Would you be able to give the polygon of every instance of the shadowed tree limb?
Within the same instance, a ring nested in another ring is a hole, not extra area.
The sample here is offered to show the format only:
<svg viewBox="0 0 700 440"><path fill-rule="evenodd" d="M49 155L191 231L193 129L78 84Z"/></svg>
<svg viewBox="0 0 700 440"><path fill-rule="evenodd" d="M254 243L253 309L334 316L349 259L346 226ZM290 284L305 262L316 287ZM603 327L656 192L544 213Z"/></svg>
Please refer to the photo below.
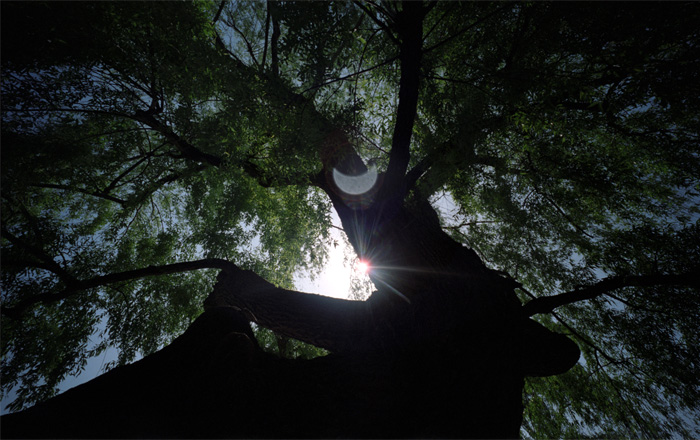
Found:
<svg viewBox="0 0 700 440"><path fill-rule="evenodd" d="M212 23L216 23L220 17L223 10L226 4L226 0L222 0L214 17L212 21Z"/></svg>
<svg viewBox="0 0 700 440"><path fill-rule="evenodd" d="M404 2L402 10L396 18L396 26L401 42L399 54L401 73L399 84L399 102L392 140L391 148L384 189L389 194L398 190L403 192L404 177L410 158L410 143L417 110L420 80L420 69L422 46L423 22L425 11L421 2Z"/></svg>
<svg viewBox="0 0 700 440"><path fill-rule="evenodd" d="M4 228L0 229L0 236L19 248L23 249L39 260L42 267L54 273L63 281L68 284L73 283L77 281L71 274L62 267L42 249L27 243L25 241L11 233Z"/></svg>
<svg viewBox="0 0 700 440"><path fill-rule="evenodd" d="M145 124L165 137L169 143L176 147L181 153L180 157L198 162L205 166L221 167L227 165L222 158L202 151L175 133L168 127L157 120L153 116L147 112L137 111L133 119ZM244 160L237 163L243 170L247 174L258 182L262 187L271 187L277 185L300 185L307 184L314 178L311 176L305 176L299 179L288 179L272 178L264 174L263 169L249 160ZM157 186L177 180L181 176L178 174L174 174L161 180ZM200 171L204 168L198 168L194 171Z"/></svg>
<svg viewBox="0 0 700 440"><path fill-rule="evenodd" d="M261 65L263 70L265 67L268 49L268 44L270 24L271 17L270 14L270 8L269 1L266 1L266 13L265 24L264 45Z"/></svg>
<svg viewBox="0 0 700 440"><path fill-rule="evenodd" d="M92 191L80 188L63 185L47 183L37 183L35 184L27 184L30 186L40 188L45 188L76 192L96 197L101 198L123 205L127 202L111 195L106 192L100 191Z"/></svg>
<svg viewBox="0 0 700 440"><path fill-rule="evenodd" d="M86 189L64 185L48 183L42 183L28 184L28 186L53 189L76 192L108 200L119 204L123 206L127 203L127 201L116 197L110 194L118 185L121 180L128 175L135 169L144 162L153 157L157 150L163 146L161 145L143 155L118 176L112 180L108 186L101 190L91 191Z"/></svg>
<svg viewBox="0 0 700 440"><path fill-rule="evenodd" d="M358 7L376 24L383 30L387 33L386 34L395 44L400 45L400 42L393 33L389 26L378 18L377 15L361 2L356 0L352 2Z"/></svg>
<svg viewBox="0 0 700 440"><path fill-rule="evenodd" d="M168 127L157 120L152 115L147 112L141 111L137 111L132 118L137 121L142 122L165 137L168 141L180 151L183 157L200 162L206 163L218 167L222 165L223 161L220 157L203 152L185 140L181 138Z"/></svg>
<svg viewBox="0 0 700 440"><path fill-rule="evenodd" d="M650 275L630 276L615 276L607 278L591 286L585 287L556 295L536 298L530 301L523 306L523 313L528 317L536 314L545 313L549 313L558 307L580 301L592 299L611 291L625 287L639 286L643 287L661 285L672 285L700 287L700 271L695 271L682 274Z"/></svg>
<svg viewBox="0 0 700 440"><path fill-rule="evenodd" d="M273 8L269 8L270 4L268 1L268 6L270 13L270 17L272 24L273 31L271 37L270 43L271 65L271 70L272 74L275 78L279 78L279 66L278 45L278 41L281 34L281 30L279 20Z"/></svg>
<svg viewBox="0 0 700 440"><path fill-rule="evenodd" d="M355 352L359 350L370 348L377 343L376 338L381 337L381 332L373 332L374 325L386 324L391 315L381 311L377 304L377 298L371 297L366 301L353 301L288 290L276 287L252 271L245 270L236 272L222 271L218 277L218 282L213 291L204 303L205 309L220 307L229 307L244 313L248 319L279 334L306 342L333 352Z"/></svg>
<svg viewBox="0 0 700 440"><path fill-rule="evenodd" d="M186 262L176 263L160 266L149 266L145 268L99 276L85 280L74 280L63 291L56 293L44 293L20 300L11 307L2 306L2 314L15 319L20 317L25 310L35 304L40 303L46 304L63 300L80 291L119 282L159 275L164 275L210 268L226 270L239 270L234 264L222 259L212 258Z"/></svg>

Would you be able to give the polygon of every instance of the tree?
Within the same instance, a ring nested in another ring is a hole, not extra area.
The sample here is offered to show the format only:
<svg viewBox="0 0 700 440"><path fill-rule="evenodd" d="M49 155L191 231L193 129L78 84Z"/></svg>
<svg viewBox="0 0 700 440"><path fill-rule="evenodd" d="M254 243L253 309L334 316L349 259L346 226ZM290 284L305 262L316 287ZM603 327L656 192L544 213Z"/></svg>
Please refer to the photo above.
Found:
<svg viewBox="0 0 700 440"><path fill-rule="evenodd" d="M662 436L691 434L689 420L699 413L700 229L698 225L700 66L698 4L444 3L237 3L3 3L2 190L2 391L18 387L14 410L37 405L2 418L3 435L57 437L505 437ZM374 291L367 301L344 301L293 291L293 272L321 268L328 250L331 206L358 257L369 262ZM249 322L331 352L313 359L287 359L262 351ZM52 398L59 382L109 346L119 348L119 366L84 385ZM102 341L91 344L90 335L102 327ZM450 200L450 212L438 209L442 197Z"/></svg>

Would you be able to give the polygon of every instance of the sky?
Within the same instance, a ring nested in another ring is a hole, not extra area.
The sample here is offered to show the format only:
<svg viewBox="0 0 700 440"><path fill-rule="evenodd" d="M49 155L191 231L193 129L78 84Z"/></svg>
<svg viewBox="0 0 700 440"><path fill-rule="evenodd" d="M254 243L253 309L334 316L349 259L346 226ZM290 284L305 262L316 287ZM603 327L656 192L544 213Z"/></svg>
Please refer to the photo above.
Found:
<svg viewBox="0 0 700 440"><path fill-rule="evenodd" d="M298 274L295 278L295 286L298 291L343 299L351 299L353 277L358 278L367 277L357 269L358 261L342 230L341 223L336 211L332 207L331 218L333 227L329 229L331 236L339 246L329 246L329 253L327 262L322 271L314 279L304 274ZM79 374L66 379L59 385L60 393L93 379L103 373L103 366L117 359L117 349L110 348L100 355L89 359L83 371ZM341 176L344 180L344 185L350 185L349 190L354 190L357 185L369 184L370 189L376 181L376 173L372 169L367 176L363 176L359 179L348 176ZM11 391L0 402L0 415L7 413L6 406L14 400L15 394ZM100 338L100 333L104 328L103 324L93 335L92 339L96 341ZM361 193L369 188L363 188L354 193ZM362 180L367 177L371 183ZM366 291L364 295L368 296L370 292ZM359 184L356 180L360 180Z"/></svg>
<svg viewBox="0 0 700 440"><path fill-rule="evenodd" d="M351 293L352 277L363 277L362 273L356 269L358 261L352 248L348 245L343 233L338 229L341 225L339 218L333 208L332 211L332 223L335 227L330 229L331 237L340 244L336 247L331 246L327 263L319 276L312 280L310 277L298 275L295 279L295 284L298 291L309 293L313 293L343 299L351 299ZM364 292L368 294L371 292Z"/></svg>
<svg viewBox="0 0 700 440"><path fill-rule="evenodd" d="M331 228L331 236L340 244L336 247L331 246L327 263L322 272L313 280L309 277L300 275L295 278L295 285L298 291L345 299L349 299L351 292L351 279L353 275L355 262L354 253L343 238L343 234L338 228ZM85 368L81 374L67 378L59 387L62 392L93 379L101 374L103 366L117 358L117 349L109 348L103 354L89 359ZM8 413L5 406L14 400L14 393L8 393L0 403L0 415ZM340 221L334 209L332 215L332 221L334 226L340 227ZM99 329L92 338L99 338ZM346 255L351 256L346 262Z"/></svg>

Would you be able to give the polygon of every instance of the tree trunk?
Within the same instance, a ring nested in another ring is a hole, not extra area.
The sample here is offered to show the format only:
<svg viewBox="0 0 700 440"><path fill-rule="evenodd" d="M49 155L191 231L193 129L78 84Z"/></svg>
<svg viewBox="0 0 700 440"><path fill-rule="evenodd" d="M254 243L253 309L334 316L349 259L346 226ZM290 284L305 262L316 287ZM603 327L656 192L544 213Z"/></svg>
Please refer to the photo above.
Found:
<svg viewBox="0 0 700 440"><path fill-rule="evenodd" d="M133 364L119 368L26 411L2 417L2 437L268 437L473 437L507 438L518 437L522 414L521 395L524 375L550 375L568 370L578 360L578 349L568 338L552 333L525 317L508 281L485 268L475 254L446 237L429 207L386 209L338 211L354 247L374 266L372 276L379 288L366 302L347 301L283 290L246 271L222 271L219 282L206 304L207 311L191 325L187 332L164 349ZM256 344L248 320L333 351L328 356L311 360L283 360L263 352Z"/></svg>
<svg viewBox="0 0 700 440"><path fill-rule="evenodd" d="M522 376L517 374L511 363L497 362L498 350L486 347L466 347L448 338L439 346L427 346L389 356L378 353L368 356L334 354L308 361L279 359L263 352L257 347L244 319L230 308L213 308L204 313L187 332L168 347L131 365L121 367L28 410L2 417L2 437L180 438L261 437L269 438L328 437L517 437L520 421L520 395Z"/></svg>

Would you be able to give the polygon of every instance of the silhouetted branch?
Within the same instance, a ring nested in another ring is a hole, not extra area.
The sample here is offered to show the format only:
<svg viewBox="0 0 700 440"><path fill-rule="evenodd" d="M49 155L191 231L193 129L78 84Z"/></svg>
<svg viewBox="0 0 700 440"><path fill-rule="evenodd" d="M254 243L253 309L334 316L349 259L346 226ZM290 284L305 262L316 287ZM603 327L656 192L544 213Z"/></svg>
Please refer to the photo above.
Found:
<svg viewBox="0 0 700 440"><path fill-rule="evenodd" d="M387 35L392 41L398 45L400 45L400 41L394 35L392 31L387 24L383 22L377 18L376 13L374 13L361 2L356 0L352 2L363 11L370 18L383 30L385 31Z"/></svg>
<svg viewBox="0 0 700 440"><path fill-rule="evenodd" d="M615 276L607 278L591 286L585 287L556 295L544 297L539 297L525 304L523 310L526 316L531 316L541 313L549 313L558 307L580 301L593 299L608 292L625 287L630 287L634 286L643 287L662 285L674 285L700 287L700 270L681 274L652 275L628 276Z"/></svg>
<svg viewBox="0 0 700 440"><path fill-rule="evenodd" d="M404 178L410 157L410 144L417 107L419 91L422 44L423 20L425 11L421 3L413 2L407 2L403 4L403 9L396 18L396 24L401 42L399 55L401 70L401 75L399 83L399 101L396 120L392 137L392 146L384 186L384 190L391 193L401 190L400 185L404 183Z"/></svg>
<svg viewBox="0 0 700 440"><path fill-rule="evenodd" d="M162 135L174 146L180 151L183 157L199 162L207 163L214 166L218 167L222 165L223 161L220 157L203 152L188 142L181 138L168 127L157 120L153 116L147 112L141 111L136 111L133 119L145 124Z"/></svg>
<svg viewBox="0 0 700 440"><path fill-rule="evenodd" d="M378 64L372 66L347 75L330 80L321 84L311 86L301 92L303 94L311 90L332 84L336 82L345 80L363 74L390 63L396 60L398 56L393 57L389 58L382 62Z"/></svg>
<svg viewBox="0 0 700 440"><path fill-rule="evenodd" d="M373 338L384 336L373 331L366 324L369 314L370 307L366 301L354 301L288 290L276 287L252 271L244 270L233 273L226 271L220 273L214 290L204 302L205 309L219 307L230 307L243 312L249 320L285 336L300 340L334 352L351 352L360 347L366 347Z"/></svg>
<svg viewBox="0 0 700 440"><path fill-rule="evenodd" d="M226 4L226 0L222 0L220 4L218 9L213 19L212 23L216 23L218 20Z"/></svg>
<svg viewBox="0 0 700 440"><path fill-rule="evenodd" d="M477 20L459 31L452 34L447 38L424 50L424 52L427 53L439 47L460 36L469 30L485 21L508 7L512 7L512 4L505 2L502 6L483 17Z"/></svg>
<svg viewBox="0 0 700 440"><path fill-rule="evenodd" d="M176 263L160 266L149 266L145 268L99 276L85 280L76 280L59 293L45 293L23 299L10 307L2 306L2 314L14 318L18 318L28 308L38 303L47 304L63 300L80 291L109 284L153 276L170 274L210 268L226 270L238 270L237 266L223 259L213 258L187 262Z"/></svg>
<svg viewBox="0 0 700 440"><path fill-rule="evenodd" d="M45 183L39 183L35 184L28 184L28 186L41 188L58 189L58 190L71 191L93 196L96 197L105 199L119 204L124 205L126 201L110 195L108 193L100 191L91 191L80 188L73 187L66 185L53 184Z"/></svg>
<svg viewBox="0 0 700 440"><path fill-rule="evenodd" d="M62 267L42 249L38 247L29 244L8 231L4 227L0 231L1 236L9 241L13 245L23 249L41 262L41 266L57 275L61 279L68 284L75 282L75 278Z"/></svg>
<svg viewBox="0 0 700 440"><path fill-rule="evenodd" d="M262 61L261 65L264 70L265 67L268 48L268 42L270 23L271 18L270 15L270 9L269 0L266 3L266 13L265 24L264 45L263 52Z"/></svg>
<svg viewBox="0 0 700 440"><path fill-rule="evenodd" d="M279 20L273 12L271 8L270 13L273 29L270 42L271 62L271 70L274 77L277 78L279 77L279 69L278 46L278 42L281 32Z"/></svg>

